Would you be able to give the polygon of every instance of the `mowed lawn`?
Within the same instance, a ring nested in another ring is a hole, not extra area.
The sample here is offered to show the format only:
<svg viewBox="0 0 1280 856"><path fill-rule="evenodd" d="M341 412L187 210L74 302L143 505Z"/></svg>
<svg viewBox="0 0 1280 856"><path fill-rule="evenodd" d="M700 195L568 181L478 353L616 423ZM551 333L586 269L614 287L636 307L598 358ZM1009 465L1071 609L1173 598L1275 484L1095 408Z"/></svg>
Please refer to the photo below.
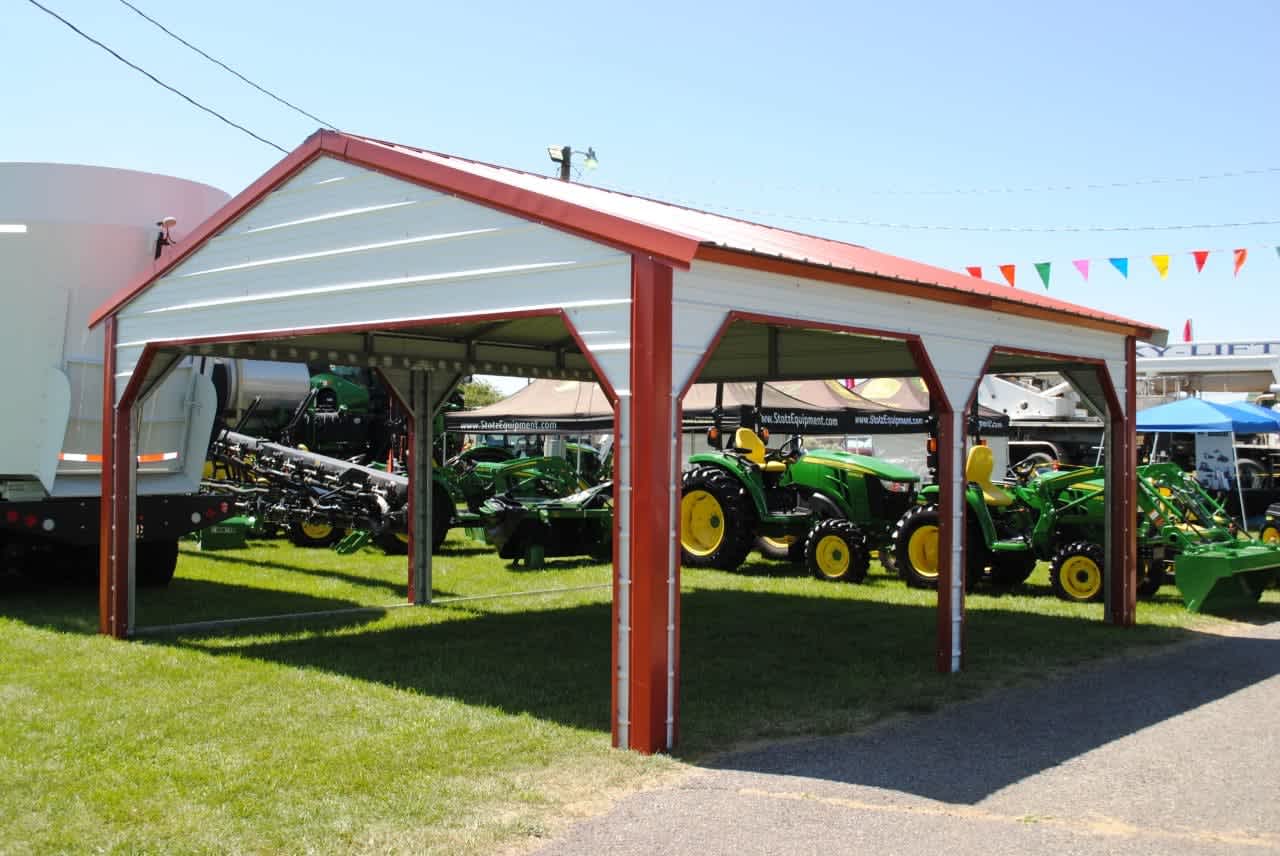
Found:
<svg viewBox="0 0 1280 856"><path fill-rule="evenodd" d="M1050 596L1043 567L1017 594L969 596L967 671L952 677L934 672L935 595L910 589L875 566L865 585L827 584L754 556L741 573L683 572L681 744L673 759L611 750L609 737L610 567L556 559L537 572L514 568L477 543L453 535L435 562L435 595L441 605L249 624L219 632L167 632L126 644L96 637L96 589L67 583L0 592L0 853L104 851L138 853L482 853L525 849L576 818L604 810L620 794L668 781L704 757L752 741L851 731L890 716L920 712L1102 657L1127 656L1193 637L1198 629L1230 629L1230 620L1189 616L1172 586L1139 607L1140 627L1121 630L1101 623L1102 606L1065 604ZM293 548L284 541L259 541L247 549L204 554L186 546L173 585L139 595L138 626L400 604L405 596L405 559L367 548L352 556ZM1280 620L1280 593L1272 590L1259 607L1233 621ZM478 597L535 591L522 597Z"/></svg>

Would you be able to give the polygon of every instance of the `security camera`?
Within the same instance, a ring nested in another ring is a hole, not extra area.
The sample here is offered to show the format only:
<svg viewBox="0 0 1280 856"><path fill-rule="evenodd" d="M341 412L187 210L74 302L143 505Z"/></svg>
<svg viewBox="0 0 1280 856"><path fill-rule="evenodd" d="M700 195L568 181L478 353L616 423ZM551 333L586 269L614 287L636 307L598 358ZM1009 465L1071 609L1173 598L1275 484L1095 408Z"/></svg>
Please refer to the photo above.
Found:
<svg viewBox="0 0 1280 856"><path fill-rule="evenodd" d="M176 217L171 216L167 216L156 222L156 225L167 230L173 228L178 222Z"/></svg>

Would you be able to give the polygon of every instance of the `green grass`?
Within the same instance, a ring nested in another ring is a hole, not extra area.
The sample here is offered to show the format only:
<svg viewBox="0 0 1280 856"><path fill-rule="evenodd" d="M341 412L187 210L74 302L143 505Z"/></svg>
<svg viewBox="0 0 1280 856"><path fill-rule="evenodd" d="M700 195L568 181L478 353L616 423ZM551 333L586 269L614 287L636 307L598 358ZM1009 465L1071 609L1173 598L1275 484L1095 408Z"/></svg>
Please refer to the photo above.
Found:
<svg viewBox="0 0 1280 856"><path fill-rule="evenodd" d="M751 741L849 731L896 714L924 711L1086 661L1149 650L1192 636L1193 628L1230 622L1189 616L1171 586L1154 602L1139 605L1139 627L1122 631L1102 624L1099 605L1070 605L1051 598L1042 568L1020 595L969 597L967 671L955 677L934 672L935 597L875 572L863 586L823 584L772 562L753 561L739 574L688 570L683 574L681 744L676 758L648 758L609 749L610 590L606 587L529 597L464 601L435 607L250 625L219 634L162 635L127 644L96 637L96 591L67 586L0 595L0 852L368 852L485 853L538 840L576 816L604 809L610 796L677 776L682 765ZM167 589L139 593L138 626L404 602L406 560L367 549L351 557L260 541L250 549L206 554L184 549L177 580ZM436 598L608 584L610 568L568 559L536 572L515 569L461 538L435 559ZM1280 619L1280 594L1272 590L1246 620Z"/></svg>

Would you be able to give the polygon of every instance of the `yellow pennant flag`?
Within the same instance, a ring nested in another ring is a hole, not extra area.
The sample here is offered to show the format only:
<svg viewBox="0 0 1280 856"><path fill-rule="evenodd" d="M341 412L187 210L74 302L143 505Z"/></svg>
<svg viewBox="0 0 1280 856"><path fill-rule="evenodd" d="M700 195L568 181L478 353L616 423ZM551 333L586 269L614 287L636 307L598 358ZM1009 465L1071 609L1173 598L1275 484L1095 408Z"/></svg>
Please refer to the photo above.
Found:
<svg viewBox="0 0 1280 856"><path fill-rule="evenodd" d="M1166 254L1157 254L1151 256L1152 261L1159 274L1161 279L1167 279L1170 259L1170 255Z"/></svg>

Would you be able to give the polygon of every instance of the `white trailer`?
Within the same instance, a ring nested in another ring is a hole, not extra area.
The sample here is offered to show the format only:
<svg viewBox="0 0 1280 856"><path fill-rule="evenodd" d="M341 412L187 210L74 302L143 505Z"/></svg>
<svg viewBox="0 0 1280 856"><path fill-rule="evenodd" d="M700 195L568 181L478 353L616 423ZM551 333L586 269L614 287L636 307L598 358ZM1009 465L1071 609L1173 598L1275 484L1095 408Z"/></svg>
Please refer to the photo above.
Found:
<svg viewBox="0 0 1280 856"><path fill-rule="evenodd" d="M98 541L103 411L103 331L86 327L91 312L151 266L165 229L176 242L229 199L221 190L191 181L125 170L60 164L0 163L0 308L0 404L5 412L0 422L0 572L72 555L83 560ZM177 364L144 404L137 438L139 546L137 572L140 583L164 583L172 576L179 536L228 515L228 503L197 494L218 402L208 367L189 359Z"/></svg>

